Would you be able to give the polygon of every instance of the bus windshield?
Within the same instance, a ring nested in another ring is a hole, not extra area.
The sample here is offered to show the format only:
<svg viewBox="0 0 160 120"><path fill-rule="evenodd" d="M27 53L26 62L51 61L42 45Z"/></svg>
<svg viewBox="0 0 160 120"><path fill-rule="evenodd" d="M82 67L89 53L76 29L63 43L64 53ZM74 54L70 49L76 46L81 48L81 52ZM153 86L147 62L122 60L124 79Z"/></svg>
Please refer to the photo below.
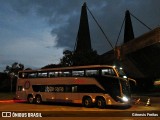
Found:
<svg viewBox="0 0 160 120"><path fill-rule="evenodd" d="M126 78L127 78L127 77L124 71L123 71L122 67L118 68L114 68L118 71L119 77Z"/></svg>
<svg viewBox="0 0 160 120"><path fill-rule="evenodd" d="M108 76L100 76L102 77L98 77L96 78L99 83L104 87L105 91L105 93L110 95L110 97L111 95L113 99L118 102L119 101L120 101L122 100L118 98L122 98L124 96L128 97L126 98L130 97L130 93L128 81L125 79L120 78L116 77Z"/></svg>
<svg viewBox="0 0 160 120"><path fill-rule="evenodd" d="M102 85L105 90L105 93L111 95L109 96L113 96L111 97L116 100L117 101L118 101L117 96L121 96L120 88L119 79L118 79L114 77L104 76L100 76L102 77L97 76L97 78L96 78L98 82Z"/></svg>
<svg viewBox="0 0 160 120"><path fill-rule="evenodd" d="M119 79L122 87L122 91L124 95L125 94L127 97L131 97L130 94L131 96L130 91L130 86L128 81L124 79Z"/></svg>

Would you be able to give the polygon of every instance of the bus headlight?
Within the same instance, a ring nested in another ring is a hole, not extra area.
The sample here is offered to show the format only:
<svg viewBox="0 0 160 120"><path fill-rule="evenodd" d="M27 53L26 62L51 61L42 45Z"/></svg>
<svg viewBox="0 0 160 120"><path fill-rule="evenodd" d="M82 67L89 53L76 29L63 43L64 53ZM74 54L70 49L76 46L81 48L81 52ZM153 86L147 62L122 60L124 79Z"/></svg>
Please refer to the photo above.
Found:
<svg viewBox="0 0 160 120"><path fill-rule="evenodd" d="M128 76L123 76L124 79L128 78L126 77Z"/></svg>
<svg viewBox="0 0 160 120"><path fill-rule="evenodd" d="M128 98L124 96L123 95L122 99L124 102L128 102Z"/></svg>

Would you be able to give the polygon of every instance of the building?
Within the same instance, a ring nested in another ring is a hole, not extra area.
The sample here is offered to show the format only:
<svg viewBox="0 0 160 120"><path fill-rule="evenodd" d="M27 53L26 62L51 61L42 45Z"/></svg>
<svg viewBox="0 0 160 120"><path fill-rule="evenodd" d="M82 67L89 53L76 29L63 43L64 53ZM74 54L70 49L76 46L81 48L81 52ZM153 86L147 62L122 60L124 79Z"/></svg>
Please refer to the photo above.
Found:
<svg viewBox="0 0 160 120"><path fill-rule="evenodd" d="M160 78L160 31L160 27L159 27L144 34L136 38L135 39L134 35L131 18L130 16L130 12L127 10L125 14L125 19L124 38L124 42L121 46L117 46L117 47L103 54L98 56L98 59L96 59L97 64L107 64L114 65L115 63L119 65L124 68L124 70L127 74L129 76L136 79L153 79ZM86 5L86 2L82 7L80 22L79 28L77 36L77 39L75 47L75 53L84 53L87 51L93 51L92 49L88 21Z"/></svg>

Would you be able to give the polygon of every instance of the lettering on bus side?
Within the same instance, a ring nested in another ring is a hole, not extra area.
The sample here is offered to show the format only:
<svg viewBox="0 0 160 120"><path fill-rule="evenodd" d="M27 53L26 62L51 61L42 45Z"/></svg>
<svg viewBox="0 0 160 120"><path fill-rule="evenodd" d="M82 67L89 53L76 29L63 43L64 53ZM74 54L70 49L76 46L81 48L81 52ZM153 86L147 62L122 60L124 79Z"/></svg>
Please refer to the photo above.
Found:
<svg viewBox="0 0 160 120"><path fill-rule="evenodd" d="M103 90L96 85L81 85L75 84L77 85L73 84L75 85L32 85L33 91L36 92L56 92L63 93L61 92L70 93L72 92L73 93L102 93L105 91Z"/></svg>
<svg viewBox="0 0 160 120"><path fill-rule="evenodd" d="M45 86L45 92L64 92L64 87L60 87L50 86Z"/></svg>

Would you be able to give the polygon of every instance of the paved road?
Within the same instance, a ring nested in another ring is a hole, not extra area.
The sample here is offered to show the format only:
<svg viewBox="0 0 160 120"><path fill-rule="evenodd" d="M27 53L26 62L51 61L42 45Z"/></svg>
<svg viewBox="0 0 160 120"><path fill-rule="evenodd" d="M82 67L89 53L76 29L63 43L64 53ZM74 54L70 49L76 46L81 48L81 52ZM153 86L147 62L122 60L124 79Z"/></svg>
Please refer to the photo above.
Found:
<svg viewBox="0 0 160 120"><path fill-rule="evenodd" d="M68 104L60 104L50 103L46 103L39 105L34 104L30 104L23 102L19 102L11 100L5 101L0 101L0 118L1 116L3 111L15 113L14 116L14 117L18 114L22 114L23 112L23 115L30 113L40 113L39 115L43 117L112 117L112 116L116 118L119 117L136 117L140 115L144 118L145 114L147 117L152 116L157 117L157 114L160 120L160 104L154 103L156 104L151 104L151 106L145 106L145 103L142 102L133 106L129 108L113 107L108 107L104 109L92 108L87 108L80 106L82 105ZM38 114L37 115L38 117Z"/></svg>

